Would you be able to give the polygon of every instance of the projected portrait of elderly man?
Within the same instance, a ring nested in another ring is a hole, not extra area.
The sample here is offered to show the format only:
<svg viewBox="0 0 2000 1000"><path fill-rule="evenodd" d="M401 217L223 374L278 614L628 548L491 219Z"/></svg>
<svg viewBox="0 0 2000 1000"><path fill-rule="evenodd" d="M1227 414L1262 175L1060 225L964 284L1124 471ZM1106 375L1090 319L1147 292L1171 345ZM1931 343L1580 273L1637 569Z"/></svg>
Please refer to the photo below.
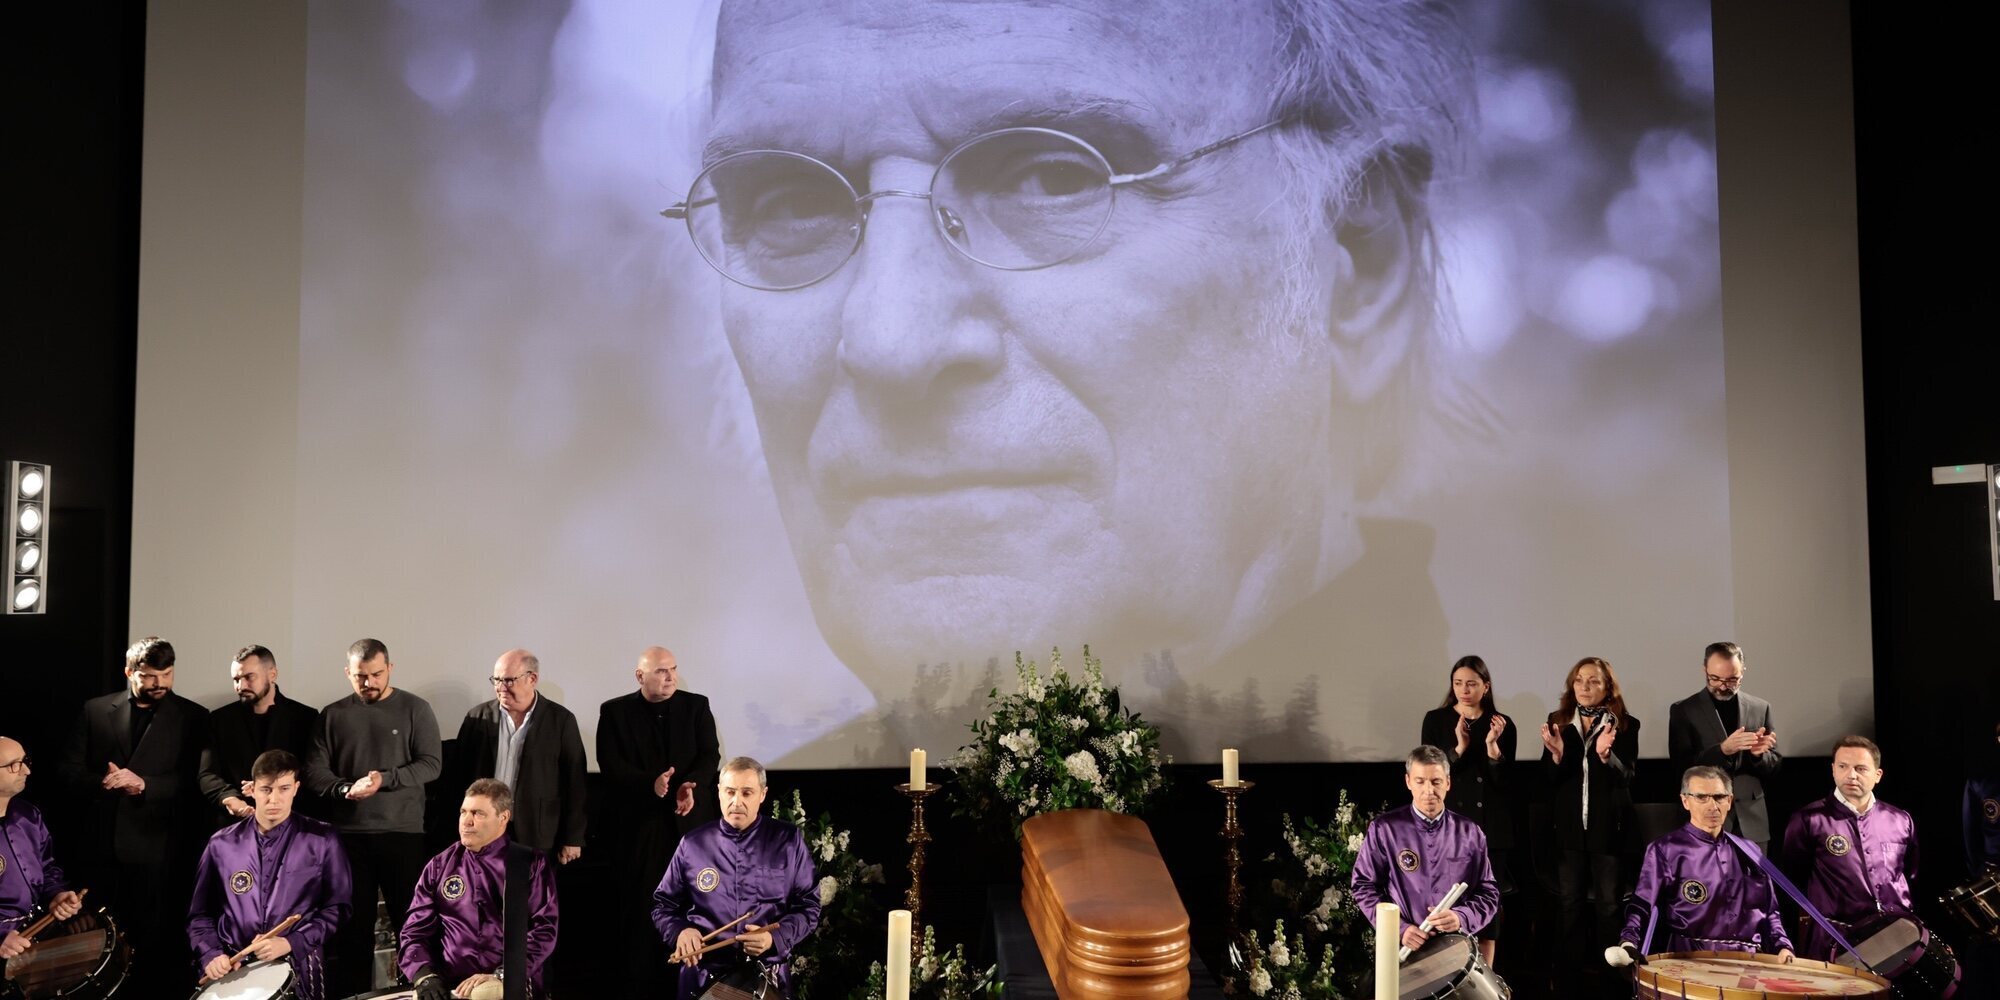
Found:
<svg viewBox="0 0 2000 1000"><path fill-rule="evenodd" d="M1182 669L1215 662L1327 587L1363 550L1354 507L1384 486L1407 429L1435 399L1425 376L1439 309L1425 189L1461 127L1465 58L1433 5L1313 2L1116 4L851 0L805 4L745 0L721 5L704 171L668 217L684 219L700 253L722 276L723 327L750 394L777 498L820 627L836 653L879 689L917 665L1087 639L1120 655L1167 650Z"/></svg>

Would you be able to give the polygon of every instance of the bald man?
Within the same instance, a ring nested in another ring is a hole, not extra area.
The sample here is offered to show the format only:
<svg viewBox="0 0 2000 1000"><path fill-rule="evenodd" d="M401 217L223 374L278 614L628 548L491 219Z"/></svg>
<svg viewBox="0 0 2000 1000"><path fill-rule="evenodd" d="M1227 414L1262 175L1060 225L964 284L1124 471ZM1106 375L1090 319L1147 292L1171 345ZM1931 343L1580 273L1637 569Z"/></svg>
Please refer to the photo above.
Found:
<svg viewBox="0 0 2000 1000"><path fill-rule="evenodd" d="M30 760L22 744L10 738L0 737L0 959L10 959L28 950L29 944L16 930L39 907L45 907L60 919L70 919L82 909L79 894L68 887L67 878L51 856L49 831L38 809L31 803L16 799L25 789L31 771Z"/></svg>
<svg viewBox="0 0 2000 1000"><path fill-rule="evenodd" d="M489 681L494 698L470 708L458 733L455 750L465 769L464 782L492 778L508 786L512 793L512 817L508 831L512 840L543 852L564 865L576 859L582 852L586 822L585 795L586 759L574 713L538 692L540 664L534 653L517 647L502 654L492 666Z"/></svg>
<svg viewBox="0 0 2000 1000"><path fill-rule="evenodd" d="M651 892L660 882L683 833L719 817L716 783L720 759L716 727L707 698L681 689L680 669L672 651L655 645L643 651L634 670L638 690L603 703L595 737L607 809L622 819L610 844L625 892L620 922L628 933L628 976L652 995L655 987L664 987L658 940L651 923Z"/></svg>

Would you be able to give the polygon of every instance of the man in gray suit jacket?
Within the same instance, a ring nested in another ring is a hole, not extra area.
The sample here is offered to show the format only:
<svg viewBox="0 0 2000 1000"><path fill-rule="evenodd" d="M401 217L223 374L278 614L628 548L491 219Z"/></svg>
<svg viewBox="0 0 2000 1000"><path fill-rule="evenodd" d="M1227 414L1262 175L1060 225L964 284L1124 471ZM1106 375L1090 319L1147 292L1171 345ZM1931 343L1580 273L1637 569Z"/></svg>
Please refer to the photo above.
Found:
<svg viewBox="0 0 2000 1000"><path fill-rule="evenodd" d="M1733 642L1716 642L1705 648L1703 664L1706 689L1671 706L1669 722L1669 752L1676 771L1699 765L1718 767L1731 774L1735 801L1727 819L1727 829L1767 850L1772 831L1763 783L1777 774L1782 763L1768 701L1740 691L1746 671L1742 649Z"/></svg>
<svg viewBox="0 0 2000 1000"><path fill-rule="evenodd" d="M580 856L584 842L586 759L574 713L538 693L539 658L523 648L503 653L492 667L491 680L496 697L469 710L459 730L454 753L464 763L465 779L494 778L508 785L514 796L509 835L514 841L544 851L565 865Z"/></svg>

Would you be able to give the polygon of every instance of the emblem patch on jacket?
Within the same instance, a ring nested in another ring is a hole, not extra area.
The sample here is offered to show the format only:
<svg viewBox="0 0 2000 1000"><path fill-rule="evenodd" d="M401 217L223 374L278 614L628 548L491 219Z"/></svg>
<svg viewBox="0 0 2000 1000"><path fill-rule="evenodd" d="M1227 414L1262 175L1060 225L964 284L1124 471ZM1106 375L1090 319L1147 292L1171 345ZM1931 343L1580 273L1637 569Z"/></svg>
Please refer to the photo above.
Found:
<svg viewBox="0 0 2000 1000"><path fill-rule="evenodd" d="M231 875L229 886L232 892L239 895L248 893L254 885L254 879L251 873L246 870L238 870Z"/></svg>
<svg viewBox="0 0 2000 1000"><path fill-rule="evenodd" d="M715 868L702 868L695 879L696 888L703 892L712 892L719 886L719 874Z"/></svg>
<svg viewBox="0 0 2000 1000"><path fill-rule="evenodd" d="M1688 879L1681 885L1681 896L1688 903L1698 905L1706 902L1709 897L1709 891L1701 881L1693 879Z"/></svg>
<svg viewBox="0 0 2000 1000"><path fill-rule="evenodd" d="M1826 839L1825 844L1828 852L1835 856L1845 856L1850 852L1852 844L1845 836L1838 834L1830 834Z"/></svg>
<svg viewBox="0 0 2000 1000"><path fill-rule="evenodd" d="M1416 852L1410 849L1402 849L1397 856L1397 864L1404 872L1414 872L1418 869L1420 859Z"/></svg>
<svg viewBox="0 0 2000 1000"><path fill-rule="evenodd" d="M466 888L465 881L461 875L454 874L447 877L442 884L441 893L447 900L458 900L465 894Z"/></svg>

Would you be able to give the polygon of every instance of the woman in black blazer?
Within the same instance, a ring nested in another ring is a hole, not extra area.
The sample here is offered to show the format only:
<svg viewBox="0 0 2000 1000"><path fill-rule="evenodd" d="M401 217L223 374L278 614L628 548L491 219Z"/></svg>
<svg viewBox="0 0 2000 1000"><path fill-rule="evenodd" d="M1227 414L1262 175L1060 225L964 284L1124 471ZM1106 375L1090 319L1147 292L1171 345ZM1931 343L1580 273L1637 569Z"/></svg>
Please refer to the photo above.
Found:
<svg viewBox="0 0 2000 1000"><path fill-rule="evenodd" d="M1449 674L1449 688L1441 705L1423 716L1421 743L1442 749L1450 762L1450 786L1445 800L1448 808L1477 822L1484 832L1494 873L1504 895L1514 891L1507 860L1514 844L1513 813L1509 803L1508 772L1516 756L1517 732L1512 719L1498 712L1494 704L1490 671L1480 656L1464 656L1454 663ZM1504 910L1480 932L1480 949L1489 967L1494 961L1495 943L1504 919Z"/></svg>
<svg viewBox="0 0 2000 1000"><path fill-rule="evenodd" d="M1622 902L1620 859L1632 821L1630 786L1638 753L1639 720L1628 715L1611 665L1600 657L1584 657L1570 669L1558 707L1541 729L1542 769L1549 784L1558 860L1558 896L1571 969L1595 968L1594 960L1613 937ZM1585 898L1587 886L1595 900Z"/></svg>

